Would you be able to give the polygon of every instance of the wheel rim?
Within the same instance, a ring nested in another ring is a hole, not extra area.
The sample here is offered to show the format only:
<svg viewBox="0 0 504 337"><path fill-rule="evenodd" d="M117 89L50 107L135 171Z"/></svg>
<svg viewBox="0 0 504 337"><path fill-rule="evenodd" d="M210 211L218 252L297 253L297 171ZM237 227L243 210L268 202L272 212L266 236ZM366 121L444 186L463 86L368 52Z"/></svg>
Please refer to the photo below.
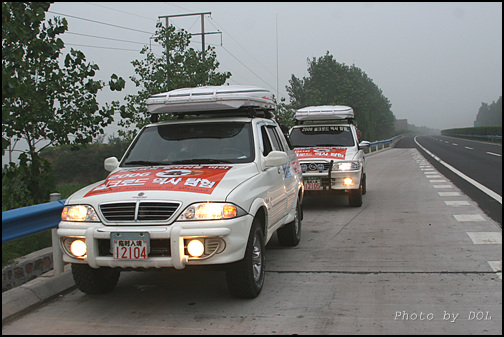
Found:
<svg viewBox="0 0 504 337"><path fill-rule="evenodd" d="M260 240L257 235L255 235L254 240L253 248L252 261L253 275L256 282L260 281L261 277L262 269L262 253L261 244Z"/></svg>

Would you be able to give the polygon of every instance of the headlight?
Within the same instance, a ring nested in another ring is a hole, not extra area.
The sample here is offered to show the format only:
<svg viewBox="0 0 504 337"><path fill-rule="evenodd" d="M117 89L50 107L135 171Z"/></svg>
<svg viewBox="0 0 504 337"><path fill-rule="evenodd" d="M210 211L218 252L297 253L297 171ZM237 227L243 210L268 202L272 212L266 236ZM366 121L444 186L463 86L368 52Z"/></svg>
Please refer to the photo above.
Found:
<svg viewBox="0 0 504 337"><path fill-rule="evenodd" d="M184 221L193 220L213 220L228 219L237 217L246 214L244 210L232 204L228 203L197 203L190 206L186 208L184 212L180 215L178 220Z"/></svg>
<svg viewBox="0 0 504 337"><path fill-rule="evenodd" d="M99 219L93 207L86 205L75 205L71 206L65 206L62 211L61 216L61 220L66 221L91 221L95 222L100 220Z"/></svg>
<svg viewBox="0 0 504 337"><path fill-rule="evenodd" d="M348 171L359 170L360 168L360 163L355 161L351 161L353 162L337 162L333 164L332 170L335 171Z"/></svg>

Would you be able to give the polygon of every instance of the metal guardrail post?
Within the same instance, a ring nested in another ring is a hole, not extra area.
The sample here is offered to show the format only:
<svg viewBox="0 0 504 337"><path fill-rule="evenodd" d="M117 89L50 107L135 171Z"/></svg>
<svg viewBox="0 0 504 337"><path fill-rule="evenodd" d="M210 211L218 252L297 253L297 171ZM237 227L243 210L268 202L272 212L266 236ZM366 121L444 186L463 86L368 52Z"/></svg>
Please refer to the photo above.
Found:
<svg viewBox="0 0 504 337"><path fill-rule="evenodd" d="M53 254L53 265L54 275L61 274L64 270L63 254L59 244L59 238L57 234L57 228L53 228L51 231L52 242ZM50 201L57 201L61 199L61 193L50 193Z"/></svg>

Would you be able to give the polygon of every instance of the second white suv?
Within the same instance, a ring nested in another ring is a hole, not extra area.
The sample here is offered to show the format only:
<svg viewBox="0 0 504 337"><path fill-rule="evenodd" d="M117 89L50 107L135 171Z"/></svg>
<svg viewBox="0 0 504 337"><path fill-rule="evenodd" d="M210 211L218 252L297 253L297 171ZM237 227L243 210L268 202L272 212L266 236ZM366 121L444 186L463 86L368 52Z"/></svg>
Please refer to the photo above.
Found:
<svg viewBox="0 0 504 337"><path fill-rule="evenodd" d="M84 188L67 199L57 231L64 254L64 261L71 263L73 276L78 288L85 293L96 294L108 292L116 286L121 271L132 269L155 268L183 269L187 266L225 265L228 287L231 294L237 297L251 298L258 296L262 289L265 276L265 246L276 231L280 245L297 246L301 236L302 204L304 192L299 162L271 114L274 107L271 93L264 89L247 86L211 86L180 89L152 96L147 102L149 111L156 117L161 113L172 113L177 119L152 123L144 127L133 141L120 161L113 157L105 160L105 168L111 172L107 179Z"/></svg>
<svg viewBox="0 0 504 337"><path fill-rule="evenodd" d="M359 142L358 131L353 123L354 113L352 107L335 105L326 106L312 106L297 110L295 115L296 125L290 131L290 139L300 162L303 175L305 190L314 193L330 192L335 193L344 193L348 195L350 206L358 207L362 206L362 197L366 192L366 162L363 148L369 147L370 143L366 141Z"/></svg>

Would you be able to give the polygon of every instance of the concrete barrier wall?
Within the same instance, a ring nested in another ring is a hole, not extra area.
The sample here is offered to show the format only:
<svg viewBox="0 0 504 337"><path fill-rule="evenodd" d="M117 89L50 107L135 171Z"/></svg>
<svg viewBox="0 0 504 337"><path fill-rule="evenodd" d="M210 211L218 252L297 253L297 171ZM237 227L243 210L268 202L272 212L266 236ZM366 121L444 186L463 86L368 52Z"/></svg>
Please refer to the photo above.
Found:
<svg viewBox="0 0 504 337"><path fill-rule="evenodd" d="M25 256L19 259L17 259L15 263L2 269L2 292L24 284L29 281L53 269L53 251L52 247L48 247Z"/></svg>

